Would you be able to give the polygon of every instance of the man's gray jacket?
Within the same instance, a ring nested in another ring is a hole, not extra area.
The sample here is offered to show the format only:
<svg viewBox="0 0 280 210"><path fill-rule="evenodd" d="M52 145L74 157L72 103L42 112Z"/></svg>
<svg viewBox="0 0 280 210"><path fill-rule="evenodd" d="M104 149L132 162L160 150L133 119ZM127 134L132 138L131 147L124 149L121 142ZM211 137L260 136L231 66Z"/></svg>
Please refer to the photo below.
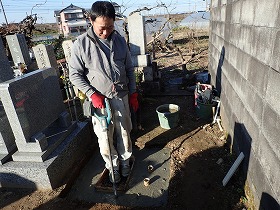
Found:
<svg viewBox="0 0 280 210"><path fill-rule="evenodd" d="M69 64L69 76L70 80L75 86L89 97L96 91L109 98L116 96L118 97L122 97L129 93L132 93L136 91L135 75L130 53L127 46L125 39L115 31L112 32L110 44L110 63L102 50L91 27L87 32L79 36L72 46L71 57Z"/></svg>

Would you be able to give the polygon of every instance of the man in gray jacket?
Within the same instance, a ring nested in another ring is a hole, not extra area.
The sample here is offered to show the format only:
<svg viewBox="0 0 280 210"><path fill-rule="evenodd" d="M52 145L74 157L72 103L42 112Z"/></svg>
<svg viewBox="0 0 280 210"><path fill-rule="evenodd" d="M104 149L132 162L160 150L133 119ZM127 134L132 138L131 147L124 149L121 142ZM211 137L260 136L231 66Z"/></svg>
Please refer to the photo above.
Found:
<svg viewBox="0 0 280 210"><path fill-rule="evenodd" d="M138 107L135 76L130 54L125 39L118 34L114 29L115 14L115 10L112 4L107 1L97 1L92 4L90 19L92 25L87 32L79 36L74 43L69 64L69 75L71 82L91 100L93 105L97 109L104 108L104 99L108 97L112 111L112 121L107 131L103 131L102 126L96 117L92 116L93 129L98 138L100 152L105 162L105 166L110 172L109 177L112 183L112 173L114 173L115 182L118 183L121 179L121 175L127 177L130 172L129 160L132 154L132 145L130 137L130 132L132 128L130 113L130 107L136 111ZM110 170L110 161L109 157L108 144L107 137L110 143L113 166L114 170Z"/></svg>

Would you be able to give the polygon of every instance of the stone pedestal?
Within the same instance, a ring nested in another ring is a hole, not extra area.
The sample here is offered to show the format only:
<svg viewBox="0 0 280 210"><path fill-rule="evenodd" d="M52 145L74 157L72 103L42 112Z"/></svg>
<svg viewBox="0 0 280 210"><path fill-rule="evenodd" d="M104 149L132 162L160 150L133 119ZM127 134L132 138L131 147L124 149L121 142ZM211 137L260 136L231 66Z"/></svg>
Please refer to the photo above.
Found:
<svg viewBox="0 0 280 210"><path fill-rule="evenodd" d="M66 183L73 172L79 165L80 162L88 156L92 154L96 144L96 140L92 135L92 128L90 124L86 122L79 122L76 127L52 153L47 158L44 162L36 162L30 161L26 162L18 161L10 161L0 166L0 187L21 188L46 189L54 189Z"/></svg>

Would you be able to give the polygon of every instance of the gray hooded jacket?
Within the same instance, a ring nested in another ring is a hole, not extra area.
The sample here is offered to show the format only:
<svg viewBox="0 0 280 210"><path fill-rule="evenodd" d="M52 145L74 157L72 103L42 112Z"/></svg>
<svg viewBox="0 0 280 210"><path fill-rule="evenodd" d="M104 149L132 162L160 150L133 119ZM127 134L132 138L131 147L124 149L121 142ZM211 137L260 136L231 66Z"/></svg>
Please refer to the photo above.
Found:
<svg viewBox="0 0 280 210"><path fill-rule="evenodd" d="M125 39L115 31L112 32L110 44L110 63L102 50L97 41L92 26L87 32L79 36L73 45L70 62L69 63L69 76L70 80L75 86L89 97L96 91L109 98L116 97L123 97L129 93L131 94L136 91L136 84L134 70L130 54Z"/></svg>

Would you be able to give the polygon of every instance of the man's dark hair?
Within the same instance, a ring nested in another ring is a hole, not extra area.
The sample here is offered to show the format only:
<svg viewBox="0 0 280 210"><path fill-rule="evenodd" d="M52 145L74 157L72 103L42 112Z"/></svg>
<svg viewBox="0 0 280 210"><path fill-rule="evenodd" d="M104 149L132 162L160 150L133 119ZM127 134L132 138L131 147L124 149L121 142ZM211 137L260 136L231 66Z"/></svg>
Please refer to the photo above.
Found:
<svg viewBox="0 0 280 210"><path fill-rule="evenodd" d="M96 1L96 2L92 4L91 10L91 14L90 16L92 21L96 21L94 20L98 17L105 17L112 18L115 22L115 9L113 5L110 2L106 1Z"/></svg>

